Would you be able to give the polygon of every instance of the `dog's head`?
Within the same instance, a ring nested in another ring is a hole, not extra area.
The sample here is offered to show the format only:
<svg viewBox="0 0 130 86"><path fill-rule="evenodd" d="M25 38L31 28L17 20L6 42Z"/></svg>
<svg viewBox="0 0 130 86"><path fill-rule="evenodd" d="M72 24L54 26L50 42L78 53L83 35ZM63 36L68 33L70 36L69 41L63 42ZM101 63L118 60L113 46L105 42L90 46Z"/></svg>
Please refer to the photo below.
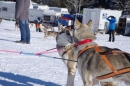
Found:
<svg viewBox="0 0 130 86"><path fill-rule="evenodd" d="M72 39L71 31L69 31L69 29L67 27L63 26L59 23L58 24L58 29L59 29L57 34L56 41L58 45L60 45L64 46L69 43L72 43L73 40Z"/></svg>
<svg viewBox="0 0 130 86"><path fill-rule="evenodd" d="M66 30L66 26L61 25L58 21L58 32L65 32Z"/></svg>
<svg viewBox="0 0 130 86"><path fill-rule="evenodd" d="M88 23L88 25L80 23L76 18L74 25L74 38L75 42L77 42L87 39L95 40L96 38L92 31L91 27L89 26L91 22Z"/></svg>

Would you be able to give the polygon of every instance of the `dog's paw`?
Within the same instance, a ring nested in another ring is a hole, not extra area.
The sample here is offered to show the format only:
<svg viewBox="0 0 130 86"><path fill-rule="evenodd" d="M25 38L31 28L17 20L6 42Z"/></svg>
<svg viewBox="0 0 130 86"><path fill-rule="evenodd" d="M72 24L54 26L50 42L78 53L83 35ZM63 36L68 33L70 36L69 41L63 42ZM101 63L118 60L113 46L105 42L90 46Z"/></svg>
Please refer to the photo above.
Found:
<svg viewBox="0 0 130 86"><path fill-rule="evenodd" d="M73 48L73 45L70 43L65 46L65 50L68 50Z"/></svg>

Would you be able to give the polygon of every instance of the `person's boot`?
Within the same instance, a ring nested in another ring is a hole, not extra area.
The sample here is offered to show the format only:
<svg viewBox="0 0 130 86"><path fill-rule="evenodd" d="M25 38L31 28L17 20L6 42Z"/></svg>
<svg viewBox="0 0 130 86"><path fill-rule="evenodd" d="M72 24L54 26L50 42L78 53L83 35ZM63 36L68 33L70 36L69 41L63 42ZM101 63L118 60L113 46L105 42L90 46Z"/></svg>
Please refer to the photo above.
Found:
<svg viewBox="0 0 130 86"><path fill-rule="evenodd" d="M16 41L16 43L20 43L24 44L26 43L20 40L18 41Z"/></svg>

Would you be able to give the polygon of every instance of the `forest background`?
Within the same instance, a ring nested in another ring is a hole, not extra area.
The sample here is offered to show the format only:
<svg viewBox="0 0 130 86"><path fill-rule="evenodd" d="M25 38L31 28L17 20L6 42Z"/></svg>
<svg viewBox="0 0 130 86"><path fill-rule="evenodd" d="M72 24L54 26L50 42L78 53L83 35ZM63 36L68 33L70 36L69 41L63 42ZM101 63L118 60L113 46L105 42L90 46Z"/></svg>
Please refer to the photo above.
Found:
<svg viewBox="0 0 130 86"><path fill-rule="evenodd" d="M130 13L130 0L32 0L33 2L43 5L47 5L51 7L55 7L68 8L69 12L73 11L72 10L77 12L80 13L82 12L83 8L93 8L91 9L96 8L101 8L115 10L122 10L123 13L121 14L125 15L129 15ZM14 1L12 0L0 0L3 1Z"/></svg>

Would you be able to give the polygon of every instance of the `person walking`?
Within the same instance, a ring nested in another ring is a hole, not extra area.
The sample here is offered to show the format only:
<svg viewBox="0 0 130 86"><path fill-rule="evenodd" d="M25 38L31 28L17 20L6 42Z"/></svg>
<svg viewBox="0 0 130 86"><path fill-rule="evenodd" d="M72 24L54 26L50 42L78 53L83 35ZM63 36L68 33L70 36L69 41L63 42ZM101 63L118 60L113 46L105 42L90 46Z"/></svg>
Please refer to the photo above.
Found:
<svg viewBox="0 0 130 86"><path fill-rule="evenodd" d="M16 1L15 10L15 18L17 22L18 20L21 35L21 40L17 41L16 42L16 43L20 43L24 44L27 43L25 44L30 44L30 31L28 21L29 23L28 18L29 20L29 14L30 0L13 0Z"/></svg>
<svg viewBox="0 0 130 86"><path fill-rule="evenodd" d="M34 20L34 22L36 26L36 32L39 32L37 31L42 32L41 29L42 20L39 16L38 18Z"/></svg>
<svg viewBox="0 0 130 86"><path fill-rule="evenodd" d="M112 42L110 41L114 42L115 40L114 31L115 33L116 22L116 18L114 16L110 16L106 19L109 21L109 33L108 31L109 35L109 40L107 41Z"/></svg>

